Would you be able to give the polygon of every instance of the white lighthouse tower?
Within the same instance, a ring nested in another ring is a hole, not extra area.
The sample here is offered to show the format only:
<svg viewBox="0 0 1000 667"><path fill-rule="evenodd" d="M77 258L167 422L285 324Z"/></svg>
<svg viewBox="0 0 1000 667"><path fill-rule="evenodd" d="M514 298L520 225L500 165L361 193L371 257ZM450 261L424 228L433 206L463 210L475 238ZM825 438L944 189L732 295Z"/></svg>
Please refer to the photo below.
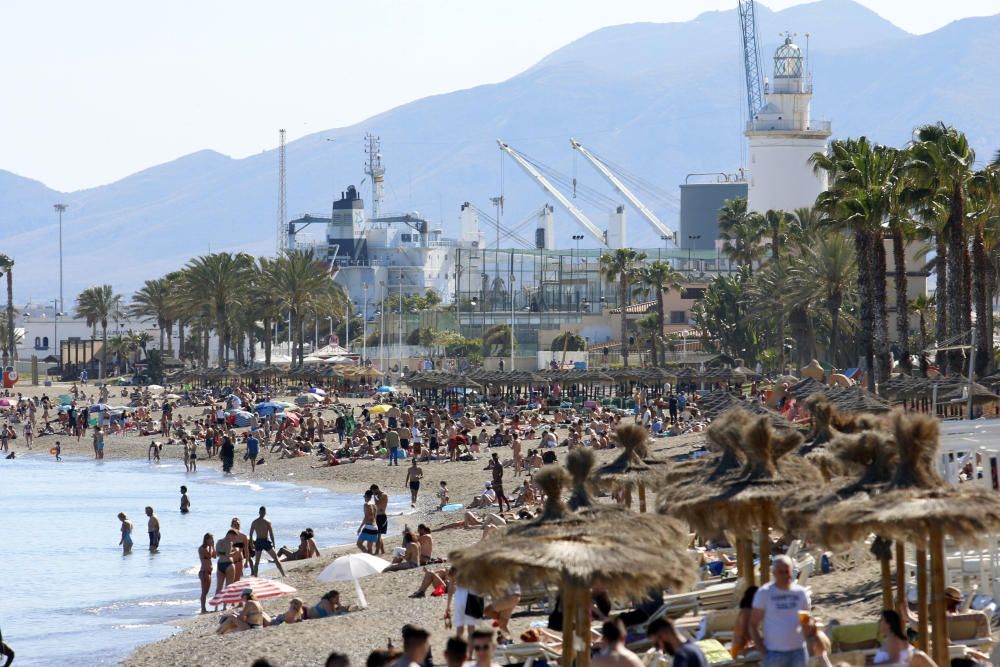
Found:
<svg viewBox="0 0 1000 667"><path fill-rule="evenodd" d="M748 123L746 133L749 143L750 177L748 188L748 210L764 212L770 209L791 211L799 207L812 206L816 198L827 186L825 172L815 173L809 159L816 151L825 151L827 140L831 135L830 122L810 120L810 104L812 93L811 77L804 63L801 49L788 36L774 54L774 72L772 82L765 84L765 104Z"/></svg>

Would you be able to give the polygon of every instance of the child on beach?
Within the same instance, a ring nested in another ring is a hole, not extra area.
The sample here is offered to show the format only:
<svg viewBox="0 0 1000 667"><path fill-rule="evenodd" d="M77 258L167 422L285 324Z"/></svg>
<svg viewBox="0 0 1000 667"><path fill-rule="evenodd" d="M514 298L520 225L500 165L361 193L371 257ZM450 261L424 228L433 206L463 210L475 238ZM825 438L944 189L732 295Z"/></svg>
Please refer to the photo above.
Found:
<svg viewBox="0 0 1000 667"><path fill-rule="evenodd" d="M441 509L449 503L449 494L446 481L442 480L438 489L437 494L439 501L439 510L443 510Z"/></svg>
<svg viewBox="0 0 1000 667"><path fill-rule="evenodd" d="M56 441L54 446L55 452L55 461L61 461L61 445L60 441Z"/></svg>
<svg viewBox="0 0 1000 667"><path fill-rule="evenodd" d="M187 494L187 487L182 485L180 488L181 497L180 506L180 512L183 514L189 513L191 504L189 498Z"/></svg>

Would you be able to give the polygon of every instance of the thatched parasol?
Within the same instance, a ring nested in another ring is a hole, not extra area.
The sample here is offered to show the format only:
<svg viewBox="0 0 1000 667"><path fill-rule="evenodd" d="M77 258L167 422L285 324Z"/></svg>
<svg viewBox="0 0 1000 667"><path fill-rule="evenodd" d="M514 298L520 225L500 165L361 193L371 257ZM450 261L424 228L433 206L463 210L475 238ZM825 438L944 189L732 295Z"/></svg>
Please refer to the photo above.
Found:
<svg viewBox="0 0 1000 667"><path fill-rule="evenodd" d="M548 496L541 516L527 524L512 526L490 539L449 554L449 560L456 569L456 582L478 592L498 594L513 584L558 586L563 604L563 665L588 665L590 654L590 590L596 584L603 586L612 597L639 599L651 589L668 587L685 591L693 579L694 563L677 537L685 532L675 521L652 515L634 516L632 528L642 527L640 532L629 532L630 542L622 541L623 528L617 522L601 521L601 514L583 515L571 512L560 499L567 474L557 466L546 466L534 476Z"/></svg>
<svg viewBox="0 0 1000 667"><path fill-rule="evenodd" d="M783 456L801 444L802 436L796 432L775 430L766 415L750 419L749 425L742 428L740 433L746 461L738 473L725 476L717 485L707 485L706 492L693 498L678 500L671 499L668 504L670 511L686 519L693 525L710 532L730 529L745 538L750 538L752 528L757 527L761 535L760 554L762 578L767 578L769 569L769 528L783 522L779 504L787 495L804 486L820 484L821 477L815 468L796 456L778 462ZM753 576L751 568L744 568L749 583ZM746 562L753 560L748 553Z"/></svg>
<svg viewBox="0 0 1000 667"><path fill-rule="evenodd" d="M626 508L631 508L632 490L638 490L639 512L646 512L646 485L656 483L661 476L661 472L643 460L641 452L648 451L645 444L649 436L648 432L643 426L636 424L618 426L613 436L623 451L615 460L595 470L594 476L599 486L605 487L624 493Z"/></svg>
<svg viewBox="0 0 1000 667"><path fill-rule="evenodd" d="M929 416L896 411L891 419L900 463L886 491L871 498L846 501L825 509L817 516L815 524L826 544L843 544L875 532L880 535L917 544L919 567L928 538L930 543L934 641L934 660L946 665L948 657L944 604L944 539L946 535L959 544L975 543L1000 528L1000 495L981 489L947 487L934 468L938 446L938 422ZM926 637L927 612L921 608L921 636Z"/></svg>

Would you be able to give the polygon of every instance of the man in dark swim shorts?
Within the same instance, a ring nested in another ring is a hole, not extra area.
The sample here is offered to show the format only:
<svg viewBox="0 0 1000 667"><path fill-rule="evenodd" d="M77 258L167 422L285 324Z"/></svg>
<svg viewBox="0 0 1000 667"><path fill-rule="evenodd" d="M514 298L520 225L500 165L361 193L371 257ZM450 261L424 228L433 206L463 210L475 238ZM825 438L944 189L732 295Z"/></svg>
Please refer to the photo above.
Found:
<svg viewBox="0 0 1000 667"><path fill-rule="evenodd" d="M373 484L370 488L372 494L372 498L376 509L375 524L378 530L378 539L376 544L374 553L379 554L385 553L383 541L383 537L388 531L387 505L389 499L387 494L382 493L378 485Z"/></svg>
<svg viewBox="0 0 1000 667"><path fill-rule="evenodd" d="M261 557L265 553L270 555L282 576L286 575L274 549L274 534L271 522L265 518L267 508L262 505L259 509L259 517L252 522L248 538L253 541L255 548L254 561L252 567L252 576L257 576Z"/></svg>

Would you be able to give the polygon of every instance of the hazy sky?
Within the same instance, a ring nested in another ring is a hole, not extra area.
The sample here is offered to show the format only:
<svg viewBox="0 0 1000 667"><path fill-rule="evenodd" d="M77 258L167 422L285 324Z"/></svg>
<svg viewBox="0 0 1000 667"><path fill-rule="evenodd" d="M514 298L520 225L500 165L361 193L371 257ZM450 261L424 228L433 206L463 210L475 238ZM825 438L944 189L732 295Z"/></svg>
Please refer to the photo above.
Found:
<svg viewBox="0 0 1000 667"><path fill-rule="evenodd" d="M703 11L734 8L735 0L296 0L282 3L265 0L179 0L155 3L130 0L51 0L5 4L0 30L0 49L5 67L0 68L0 167L66 191L103 184L142 169L206 147L238 158L275 146L278 128L285 127L291 139L325 129L353 124L371 115L419 97L507 79L571 40L603 26L640 21L687 21ZM907 31L924 34L959 18L997 13L997 0L861 0L864 4ZM772 0L762 3L776 10L802 3L796 0Z"/></svg>

